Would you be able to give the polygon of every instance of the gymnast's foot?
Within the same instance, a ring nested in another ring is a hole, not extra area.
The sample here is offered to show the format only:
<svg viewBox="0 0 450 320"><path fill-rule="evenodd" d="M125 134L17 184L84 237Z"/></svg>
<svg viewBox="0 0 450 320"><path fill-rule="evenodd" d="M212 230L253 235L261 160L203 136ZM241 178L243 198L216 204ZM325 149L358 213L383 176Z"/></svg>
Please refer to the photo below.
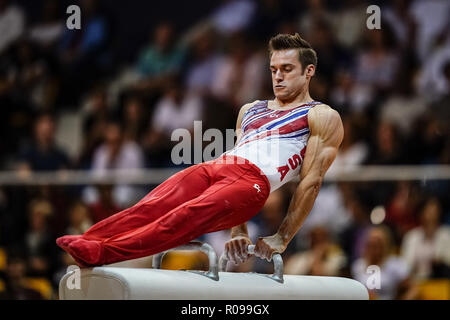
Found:
<svg viewBox="0 0 450 320"><path fill-rule="evenodd" d="M101 252L102 252L101 244L97 241L87 240L84 239L80 236L65 236L57 239L57 243L60 247L66 251L73 257L80 267L90 267L100 265Z"/></svg>
<svg viewBox="0 0 450 320"><path fill-rule="evenodd" d="M56 242L58 246L59 246L63 249L66 250L66 249L71 242L77 239L81 239L81 235L67 235L57 238Z"/></svg>

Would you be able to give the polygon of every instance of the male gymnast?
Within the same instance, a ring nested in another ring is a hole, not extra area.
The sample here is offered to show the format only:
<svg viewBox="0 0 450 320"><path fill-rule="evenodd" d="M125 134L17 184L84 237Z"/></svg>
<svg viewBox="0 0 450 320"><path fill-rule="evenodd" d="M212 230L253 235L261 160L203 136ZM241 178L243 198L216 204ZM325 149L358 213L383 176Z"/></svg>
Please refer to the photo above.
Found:
<svg viewBox="0 0 450 320"><path fill-rule="evenodd" d="M270 66L274 96L273 100L256 101L242 106L239 112L236 127L237 142L233 148L215 159L194 165L175 174L154 189L136 204L97 223L83 234L75 236L67 235L57 239L57 244L73 256L80 267L92 267L152 255L184 244L204 234L231 228L231 239L225 243L225 253L228 259L236 264L244 262L249 256L247 248L251 243L245 223L260 211L270 193L299 175L300 180L283 221L274 235L259 238L255 245L254 255L270 261L274 253L282 253L301 226L312 208L326 172L334 160L343 138L343 126L339 114L329 106L312 99L309 93L309 85L317 66L317 55L313 48L299 35L278 34L269 41Z"/></svg>

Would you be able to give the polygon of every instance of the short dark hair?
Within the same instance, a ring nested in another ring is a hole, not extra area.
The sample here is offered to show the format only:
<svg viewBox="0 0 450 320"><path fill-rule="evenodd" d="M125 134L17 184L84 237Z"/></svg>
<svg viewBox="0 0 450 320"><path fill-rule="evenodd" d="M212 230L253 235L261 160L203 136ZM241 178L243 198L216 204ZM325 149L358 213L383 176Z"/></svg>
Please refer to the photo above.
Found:
<svg viewBox="0 0 450 320"><path fill-rule="evenodd" d="M273 51L293 49L298 49L299 55L299 60L304 68L312 63L317 68L317 54L310 44L297 33L295 35L285 34L279 34L271 38L269 42L269 56L272 56Z"/></svg>

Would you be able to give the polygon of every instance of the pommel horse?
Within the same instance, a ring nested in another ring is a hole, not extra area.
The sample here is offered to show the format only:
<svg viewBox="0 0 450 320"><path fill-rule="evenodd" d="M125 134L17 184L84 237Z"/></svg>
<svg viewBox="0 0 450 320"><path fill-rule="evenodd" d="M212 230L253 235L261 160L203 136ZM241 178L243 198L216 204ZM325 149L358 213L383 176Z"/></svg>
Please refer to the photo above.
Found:
<svg viewBox="0 0 450 320"><path fill-rule="evenodd" d="M218 259L214 250L209 244L197 241L193 241L184 245L153 255L152 260L152 268L140 268L120 267L111 265L71 271L64 275L59 284L59 300L211 300L369 300L367 288L361 283L352 279L340 277L289 275L283 275L283 261L280 254L273 254L274 274L226 272L228 262L224 254ZM161 270L162 259L167 252L178 250L200 250L207 255L209 262L209 271L191 270ZM75 276L79 276L79 286L72 285ZM254 252L254 244L248 247L250 255Z"/></svg>

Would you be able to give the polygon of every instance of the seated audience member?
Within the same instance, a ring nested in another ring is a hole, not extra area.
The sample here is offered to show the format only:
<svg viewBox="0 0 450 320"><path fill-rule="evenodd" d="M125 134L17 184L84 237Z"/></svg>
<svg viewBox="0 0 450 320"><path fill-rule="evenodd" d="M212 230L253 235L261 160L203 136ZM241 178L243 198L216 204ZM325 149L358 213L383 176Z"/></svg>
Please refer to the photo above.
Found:
<svg viewBox="0 0 450 320"><path fill-rule="evenodd" d="M95 176L102 177L107 170L125 170L140 169L144 167L144 157L141 146L133 141L125 140L122 126L119 122L112 120L107 125L104 134L104 141L95 151L93 155L91 170ZM125 184L119 184L114 186L113 193L114 202L123 207L133 204L137 201L142 194L141 188ZM88 204L94 203L98 200L99 196L96 189L90 187L85 190L84 199Z"/></svg>
<svg viewBox="0 0 450 320"><path fill-rule="evenodd" d="M409 280L410 274L410 270L406 262L392 253L393 249L391 241L392 236L390 230L385 226L378 225L371 228L367 236L364 249L363 254L358 260L354 261L351 267L352 277L363 284L368 287L370 299L378 300L409 299L414 291ZM375 273L379 270L379 273Z"/></svg>
<svg viewBox="0 0 450 320"><path fill-rule="evenodd" d="M343 250L329 239L328 230L322 227L317 226L310 231L310 249L293 255L286 263L285 273L290 274L324 276L339 276L346 262L346 258Z"/></svg>
<svg viewBox="0 0 450 320"><path fill-rule="evenodd" d="M44 171L63 169L68 168L69 164L69 159L65 152L58 147L55 141L55 130L56 124L54 119L50 114L44 113L37 117L34 127L35 138L28 146L24 147L19 156L19 169L23 170Z"/></svg>
<svg viewBox="0 0 450 320"><path fill-rule="evenodd" d="M15 253L9 252L7 259L7 266L5 284L5 290L2 292L0 292L0 300L42 300L43 298L41 294L37 291L26 286L27 265L25 260L22 255Z"/></svg>
<svg viewBox="0 0 450 320"><path fill-rule="evenodd" d="M53 270L55 261L54 261L56 249L54 245L55 241L55 237L51 229L50 220L54 213L54 209L51 203L43 199L37 199L31 202L29 212L28 230L25 235L25 247L27 251L28 274L32 276L42 276L46 277L50 275Z"/></svg>
<svg viewBox="0 0 450 320"><path fill-rule="evenodd" d="M89 205L89 207L91 214L93 223L96 223L120 211L120 207L115 203L112 192L114 187L111 185L99 185L95 188L97 189L98 197L95 202Z"/></svg>
<svg viewBox="0 0 450 320"><path fill-rule="evenodd" d="M71 208L69 212L69 225L66 230L66 234L74 235L78 235L82 234L88 230L92 224L92 221L90 217L90 212L88 207L81 201L77 201Z"/></svg>
<svg viewBox="0 0 450 320"><path fill-rule="evenodd" d="M414 279L421 280L437 277L450 276L449 270L450 266L450 231L449 227L445 226L440 223L441 210L441 206L439 202L436 198L429 198L426 202L420 214L420 225L406 233L403 239L401 250L401 255L408 264L412 271L412 276Z"/></svg>

